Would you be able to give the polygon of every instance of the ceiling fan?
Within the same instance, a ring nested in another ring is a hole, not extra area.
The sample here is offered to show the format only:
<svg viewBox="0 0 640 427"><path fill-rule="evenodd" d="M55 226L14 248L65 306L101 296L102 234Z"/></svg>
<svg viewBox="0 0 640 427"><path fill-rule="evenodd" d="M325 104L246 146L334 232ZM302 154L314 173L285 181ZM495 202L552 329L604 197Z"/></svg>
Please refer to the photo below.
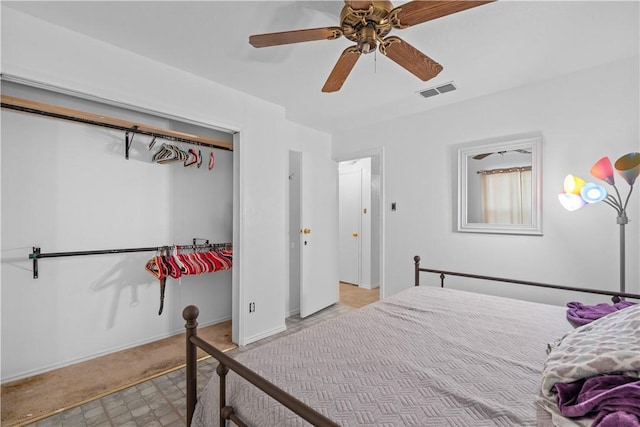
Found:
<svg viewBox="0 0 640 427"><path fill-rule="evenodd" d="M394 8L390 1L368 0L344 0L345 4L341 12L340 27L328 27L263 34L250 36L249 43L256 48L319 40L333 40L342 36L357 43L343 51L322 89L323 92L334 92L340 89L361 55L375 51L376 47L383 54L424 81L434 78L443 70L442 66L397 36L387 36L392 29L402 29L431 20L495 1L496 0L480 1L469 0L455 1L434 1L414 0Z"/></svg>
<svg viewBox="0 0 640 427"><path fill-rule="evenodd" d="M523 149L516 149L514 150L506 150L494 152L484 153L473 156L472 158L476 160L481 160L493 154L498 154L503 155L508 152L517 152L523 154L531 154L531 151Z"/></svg>

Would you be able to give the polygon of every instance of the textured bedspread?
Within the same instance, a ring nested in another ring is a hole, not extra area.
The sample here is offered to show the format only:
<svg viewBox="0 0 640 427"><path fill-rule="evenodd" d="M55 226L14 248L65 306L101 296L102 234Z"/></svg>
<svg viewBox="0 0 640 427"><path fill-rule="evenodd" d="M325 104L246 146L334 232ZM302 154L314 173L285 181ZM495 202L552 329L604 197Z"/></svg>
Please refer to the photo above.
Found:
<svg viewBox="0 0 640 427"><path fill-rule="evenodd" d="M551 426L549 415L537 405L547 345L572 328L566 320L564 308L433 287L423 286L409 289L399 294L238 355L238 360L343 426ZM287 426L308 425L292 413L230 371L228 378L227 399L241 418L252 426ZM218 424L217 376L214 376L199 398L193 425L210 427Z"/></svg>

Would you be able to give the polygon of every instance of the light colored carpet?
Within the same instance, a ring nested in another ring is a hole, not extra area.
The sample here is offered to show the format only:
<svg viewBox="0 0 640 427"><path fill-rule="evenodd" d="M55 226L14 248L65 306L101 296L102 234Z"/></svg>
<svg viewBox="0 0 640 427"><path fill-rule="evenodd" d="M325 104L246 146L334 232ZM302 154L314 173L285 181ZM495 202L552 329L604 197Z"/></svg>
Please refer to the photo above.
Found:
<svg viewBox="0 0 640 427"><path fill-rule="evenodd" d="M17 426L33 422L37 420L140 383L184 366L185 360L185 334L178 335L126 350L110 354L27 378L2 385L1 396L2 403L1 418L2 426ZM227 351L236 347L231 341L231 321L197 329L198 335L223 351ZM199 351L198 358L204 357L206 353Z"/></svg>

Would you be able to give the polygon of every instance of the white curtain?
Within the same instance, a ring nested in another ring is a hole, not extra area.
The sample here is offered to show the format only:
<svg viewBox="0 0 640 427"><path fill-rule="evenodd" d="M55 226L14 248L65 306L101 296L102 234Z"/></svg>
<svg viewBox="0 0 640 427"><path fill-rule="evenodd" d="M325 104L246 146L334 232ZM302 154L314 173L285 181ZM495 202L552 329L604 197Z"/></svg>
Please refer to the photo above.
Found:
<svg viewBox="0 0 640 427"><path fill-rule="evenodd" d="M531 224L531 168L512 168L508 169L481 172L483 222L491 224Z"/></svg>

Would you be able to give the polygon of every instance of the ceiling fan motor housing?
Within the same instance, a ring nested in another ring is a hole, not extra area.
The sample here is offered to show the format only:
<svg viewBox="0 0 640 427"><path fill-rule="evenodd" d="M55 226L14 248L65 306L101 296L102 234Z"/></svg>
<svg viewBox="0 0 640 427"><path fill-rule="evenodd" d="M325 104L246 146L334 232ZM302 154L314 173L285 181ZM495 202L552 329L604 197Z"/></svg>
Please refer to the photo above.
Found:
<svg viewBox="0 0 640 427"><path fill-rule="evenodd" d="M389 18L389 13L393 8L391 1L371 1L367 9L355 9L348 5L344 6L341 13L341 24L344 36L350 40L356 42L360 53L368 53L374 50L379 42L391 31L392 27Z"/></svg>

